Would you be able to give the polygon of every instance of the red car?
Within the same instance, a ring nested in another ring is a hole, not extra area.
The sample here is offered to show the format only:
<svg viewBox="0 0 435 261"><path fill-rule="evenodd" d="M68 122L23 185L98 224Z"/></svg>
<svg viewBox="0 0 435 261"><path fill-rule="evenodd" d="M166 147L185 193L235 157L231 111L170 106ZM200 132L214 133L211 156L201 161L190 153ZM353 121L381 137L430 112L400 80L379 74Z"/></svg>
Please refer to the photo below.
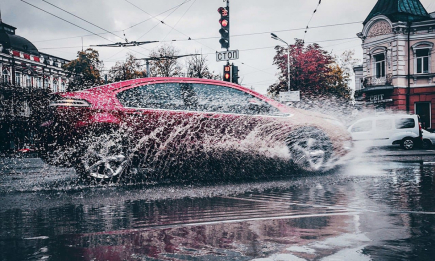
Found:
<svg viewBox="0 0 435 261"><path fill-rule="evenodd" d="M237 156L227 156L244 154L260 157L283 160L304 171L323 171L332 168L340 157L346 154L351 146L351 139L346 129L336 119L321 114L290 108L251 90L238 85L214 80L183 78L143 78L105 85L82 91L53 94L50 104L49 120L41 126L45 128L41 151L42 157L52 164L73 166L83 177L100 180L115 179L127 174L134 175L138 170L159 171L171 171L175 168L182 169L194 162L203 161L213 161L219 169ZM245 164L236 159L234 164ZM226 159L219 163L219 157Z"/></svg>

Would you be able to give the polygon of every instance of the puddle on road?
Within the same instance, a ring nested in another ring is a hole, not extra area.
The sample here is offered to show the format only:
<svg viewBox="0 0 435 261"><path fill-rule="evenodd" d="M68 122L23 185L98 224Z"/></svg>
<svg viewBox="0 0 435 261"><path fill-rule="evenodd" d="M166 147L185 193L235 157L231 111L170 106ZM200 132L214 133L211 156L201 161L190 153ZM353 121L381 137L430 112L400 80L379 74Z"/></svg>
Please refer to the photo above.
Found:
<svg viewBox="0 0 435 261"><path fill-rule="evenodd" d="M282 260L289 258L304 260L351 257L355 260L381 259L385 257L412 260L415 256L424 257L416 260L429 260L435 253L430 245L435 243L433 236L435 220L434 165L415 163L379 163L371 164L351 163L339 170L325 175L311 175L244 182L223 182L213 185L203 183L175 185L167 184L149 184L89 185L77 183L73 171L64 169L62 173L46 173L43 179L33 174L16 173L1 176L2 184L9 184L10 193L3 190L0 205L0 260L38 260L46 258L50 260L101 260L105 259L136 260ZM11 179L18 174L18 183ZM360 170L369 167L367 173Z"/></svg>

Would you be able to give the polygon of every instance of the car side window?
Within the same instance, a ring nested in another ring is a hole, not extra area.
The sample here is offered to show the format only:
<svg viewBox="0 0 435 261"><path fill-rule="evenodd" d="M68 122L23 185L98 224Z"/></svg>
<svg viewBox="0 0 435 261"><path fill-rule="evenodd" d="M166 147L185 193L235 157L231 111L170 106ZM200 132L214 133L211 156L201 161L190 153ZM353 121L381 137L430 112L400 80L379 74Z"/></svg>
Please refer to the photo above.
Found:
<svg viewBox="0 0 435 261"><path fill-rule="evenodd" d="M381 120L376 120L376 129L379 130L392 130L393 126L392 120L390 119L379 119Z"/></svg>
<svg viewBox="0 0 435 261"><path fill-rule="evenodd" d="M396 119L396 128L399 129L403 129L414 128L416 125L415 120L412 118L398 118L400 119Z"/></svg>
<svg viewBox="0 0 435 261"><path fill-rule="evenodd" d="M364 121L357 123L352 127L351 132L367 132L371 130L372 130L373 126L373 122L370 120L366 120L368 121Z"/></svg>
<svg viewBox="0 0 435 261"><path fill-rule="evenodd" d="M180 88L178 83L163 83L161 84L152 84L140 86L121 92L117 95L118 99L124 107L139 108L164 109L175 110L181 110L185 108L182 98Z"/></svg>
<svg viewBox="0 0 435 261"><path fill-rule="evenodd" d="M240 114L259 115L271 114L272 113L279 112L279 110L250 94L233 88L223 86L204 84L192 84L193 90L197 97L196 104L196 110L200 111L230 113Z"/></svg>

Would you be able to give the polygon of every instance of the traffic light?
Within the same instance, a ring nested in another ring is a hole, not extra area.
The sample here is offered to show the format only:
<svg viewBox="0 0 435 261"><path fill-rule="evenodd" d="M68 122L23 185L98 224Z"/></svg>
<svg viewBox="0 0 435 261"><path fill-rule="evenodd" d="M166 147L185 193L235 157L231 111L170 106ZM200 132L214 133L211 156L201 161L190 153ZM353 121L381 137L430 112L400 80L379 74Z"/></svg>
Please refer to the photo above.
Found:
<svg viewBox="0 0 435 261"><path fill-rule="evenodd" d="M238 74L239 70L238 71L238 66L236 66L232 65L232 83L238 84L238 80L239 78Z"/></svg>
<svg viewBox="0 0 435 261"><path fill-rule="evenodd" d="M220 7L218 10L218 11L221 15L221 19L219 21L220 25L221 23L221 28L219 31L220 35L221 33L221 38L219 41L221 45L221 49L222 48L228 49L230 45L229 30L229 7Z"/></svg>
<svg viewBox="0 0 435 261"><path fill-rule="evenodd" d="M228 82L232 82L232 66L228 64L229 65L224 65L223 80L224 81Z"/></svg>

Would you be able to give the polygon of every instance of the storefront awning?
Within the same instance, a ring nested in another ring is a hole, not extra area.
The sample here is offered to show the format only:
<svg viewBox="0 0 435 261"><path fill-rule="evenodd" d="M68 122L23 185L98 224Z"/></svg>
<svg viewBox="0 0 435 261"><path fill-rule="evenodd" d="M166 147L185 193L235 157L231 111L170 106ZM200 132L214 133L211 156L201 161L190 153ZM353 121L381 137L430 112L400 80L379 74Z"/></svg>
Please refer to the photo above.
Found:
<svg viewBox="0 0 435 261"><path fill-rule="evenodd" d="M394 90L394 86L377 86L373 87L367 87L361 90L361 92L366 93L366 92L381 91L390 90Z"/></svg>

